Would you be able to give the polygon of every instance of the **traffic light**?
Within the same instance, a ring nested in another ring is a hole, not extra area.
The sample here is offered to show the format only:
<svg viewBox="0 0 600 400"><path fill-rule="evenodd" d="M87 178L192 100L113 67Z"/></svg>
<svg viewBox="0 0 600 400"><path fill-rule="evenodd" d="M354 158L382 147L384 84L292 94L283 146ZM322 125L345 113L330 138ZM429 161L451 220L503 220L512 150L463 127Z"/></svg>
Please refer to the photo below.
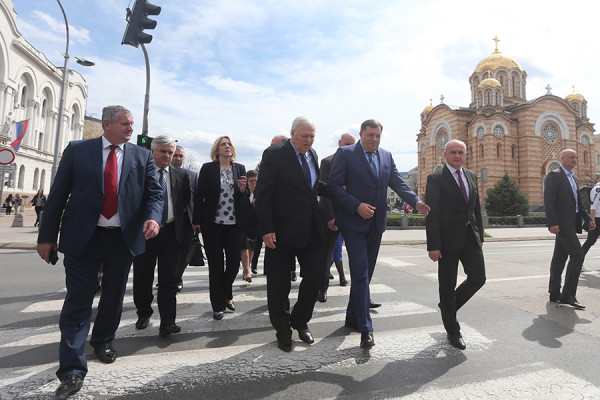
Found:
<svg viewBox="0 0 600 400"><path fill-rule="evenodd" d="M143 147L150 150L151 149L151 145L153 138L148 136L142 135L138 135L137 138L137 145L141 147Z"/></svg>
<svg viewBox="0 0 600 400"><path fill-rule="evenodd" d="M136 0L132 11L127 8L127 19L128 23L126 29L122 42L122 44L128 44L137 48L140 43L146 44L152 41L153 36L142 31L145 29L154 29L158 25L156 21L148 18L147 15L159 15L161 11L161 7L148 3L147 0Z"/></svg>

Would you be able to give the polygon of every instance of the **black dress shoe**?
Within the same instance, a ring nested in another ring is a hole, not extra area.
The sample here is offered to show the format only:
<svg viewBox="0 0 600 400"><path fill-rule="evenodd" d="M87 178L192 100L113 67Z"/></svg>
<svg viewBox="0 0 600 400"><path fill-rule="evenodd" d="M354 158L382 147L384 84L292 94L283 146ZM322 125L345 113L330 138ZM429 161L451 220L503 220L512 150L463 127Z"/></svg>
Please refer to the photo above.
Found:
<svg viewBox="0 0 600 400"><path fill-rule="evenodd" d="M251 273L256 275L257 273L258 275L257 267L251 267Z"/></svg>
<svg viewBox="0 0 600 400"><path fill-rule="evenodd" d="M345 327L358 331L358 324L355 318L346 317L345 322Z"/></svg>
<svg viewBox="0 0 600 400"><path fill-rule="evenodd" d="M330 272L329 277L329 279L332 280L335 278L333 276Z"/></svg>
<svg viewBox="0 0 600 400"><path fill-rule="evenodd" d="M568 304L576 308L583 309L585 308L585 305L579 303L577 299L573 296L569 296L567 295L561 294L559 298L560 303Z"/></svg>
<svg viewBox="0 0 600 400"><path fill-rule="evenodd" d="M222 320L224 316L224 313L222 312L218 313L213 313L213 318L218 321Z"/></svg>
<svg viewBox="0 0 600 400"><path fill-rule="evenodd" d="M372 331L368 331L370 332L365 332L361 333L361 338L360 347L362 348L369 349L375 345L373 333Z"/></svg>
<svg viewBox="0 0 600 400"><path fill-rule="evenodd" d="M149 318L143 317L139 317L135 324L136 329L140 330L145 329L149 326Z"/></svg>
<svg viewBox="0 0 600 400"><path fill-rule="evenodd" d="M97 354L101 362L109 364L114 362L116 360L117 356L116 352L112 345L113 344L105 344L107 345L95 347L94 350L95 354Z"/></svg>
<svg viewBox="0 0 600 400"><path fill-rule="evenodd" d="M55 398L61 399L65 399L73 395L79 391L82 387L83 383L83 379L76 375L69 375L63 380L62 380L55 392Z"/></svg>
<svg viewBox="0 0 600 400"><path fill-rule="evenodd" d="M292 350L292 342L291 338L288 338L284 339L278 339L278 348L286 352L291 352Z"/></svg>
<svg viewBox="0 0 600 400"><path fill-rule="evenodd" d="M348 282L345 277L341 278L340 279L340 286L347 286Z"/></svg>
<svg viewBox="0 0 600 400"><path fill-rule="evenodd" d="M232 302L231 303L227 303L226 301L225 306L225 307L231 311L235 311L236 310L235 305L232 300Z"/></svg>
<svg viewBox="0 0 600 400"><path fill-rule="evenodd" d="M549 301L552 302L558 302L559 300L560 294L558 293L550 293L549 297Z"/></svg>
<svg viewBox="0 0 600 400"><path fill-rule="evenodd" d="M175 334L181 332L181 327L177 325L173 324L174 325L170 325L163 327L161 327L159 331L159 337L164 338L172 334Z"/></svg>
<svg viewBox="0 0 600 400"><path fill-rule="evenodd" d="M296 282L297 278L296 272L294 271L292 272L291 273L291 280L292 282Z"/></svg>
<svg viewBox="0 0 600 400"><path fill-rule="evenodd" d="M456 333L448 333L447 337L451 345L461 350L462 350L466 349L466 345L459 331Z"/></svg>
<svg viewBox="0 0 600 400"><path fill-rule="evenodd" d="M300 339L304 342L308 344L310 344L314 343L314 339L309 329L307 327L306 329L302 329L298 330L298 334Z"/></svg>
<svg viewBox="0 0 600 400"><path fill-rule="evenodd" d="M382 304L380 303L376 303L371 300L369 300L369 308L372 309L378 308L382 306Z"/></svg>
<svg viewBox="0 0 600 400"><path fill-rule="evenodd" d="M319 290L318 294L318 298L316 299L320 302L324 302L323 303L327 301L327 291L325 290Z"/></svg>

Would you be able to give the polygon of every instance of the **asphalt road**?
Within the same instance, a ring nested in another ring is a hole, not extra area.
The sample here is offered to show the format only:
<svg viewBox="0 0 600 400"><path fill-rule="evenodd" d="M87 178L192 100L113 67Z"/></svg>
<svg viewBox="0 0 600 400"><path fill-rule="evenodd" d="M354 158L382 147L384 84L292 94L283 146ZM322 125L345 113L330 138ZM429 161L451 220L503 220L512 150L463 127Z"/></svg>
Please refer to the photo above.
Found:
<svg viewBox="0 0 600 400"><path fill-rule="evenodd" d="M553 241L546 241L486 243L484 247L488 279L486 285L458 314L468 349L460 351L448 346L437 306L436 265L427 258L424 246L382 246L372 286L372 299L385 304L373 313L376 346L369 352L359 349L360 335L343 327L344 313L349 287L341 287L333 280L327 303L318 303L310 327L316 341L311 347L294 337L294 352L285 353L278 350L266 310L266 282L261 270L250 285L238 280L234 289L235 313L228 312L222 321L213 321L208 298L207 268L191 267L186 271L184 291L178 297L178 320L183 332L165 340L158 337L158 311L147 330L135 331L136 316L129 285L122 320L114 345L120 356L113 365L101 364L88 346L89 373L80 393L72 399L272 399L482 399L600 399L600 380L596 362L600 349L599 295L600 283L600 248L589 251L577 298L589 308L581 311L547 302L547 276ZM64 274L60 266L47 266L31 251L2 250L0 293L0 399L48 399L55 390L59 334L57 324L64 293ZM298 281L292 285L293 296L298 288Z"/></svg>

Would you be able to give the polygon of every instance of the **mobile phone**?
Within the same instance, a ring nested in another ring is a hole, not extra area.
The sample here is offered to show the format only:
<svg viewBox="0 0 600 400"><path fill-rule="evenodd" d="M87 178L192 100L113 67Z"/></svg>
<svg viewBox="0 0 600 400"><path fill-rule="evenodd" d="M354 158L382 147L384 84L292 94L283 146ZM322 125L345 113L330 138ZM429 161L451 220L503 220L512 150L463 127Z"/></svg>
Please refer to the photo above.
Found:
<svg viewBox="0 0 600 400"><path fill-rule="evenodd" d="M49 260L52 265L54 265L56 264L58 260L58 256L56 251L55 250L51 250L49 257Z"/></svg>

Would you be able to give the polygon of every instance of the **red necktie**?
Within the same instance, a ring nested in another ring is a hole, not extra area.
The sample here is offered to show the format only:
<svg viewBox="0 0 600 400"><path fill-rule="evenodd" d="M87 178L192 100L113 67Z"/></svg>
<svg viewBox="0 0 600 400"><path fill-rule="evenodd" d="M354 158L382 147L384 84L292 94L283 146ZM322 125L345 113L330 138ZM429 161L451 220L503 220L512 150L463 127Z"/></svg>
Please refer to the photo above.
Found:
<svg viewBox="0 0 600 400"><path fill-rule="evenodd" d="M118 169L115 151L117 145L110 145L110 149L111 149L106 162L104 174L104 201L101 214L106 218L109 219L116 214L117 210Z"/></svg>

